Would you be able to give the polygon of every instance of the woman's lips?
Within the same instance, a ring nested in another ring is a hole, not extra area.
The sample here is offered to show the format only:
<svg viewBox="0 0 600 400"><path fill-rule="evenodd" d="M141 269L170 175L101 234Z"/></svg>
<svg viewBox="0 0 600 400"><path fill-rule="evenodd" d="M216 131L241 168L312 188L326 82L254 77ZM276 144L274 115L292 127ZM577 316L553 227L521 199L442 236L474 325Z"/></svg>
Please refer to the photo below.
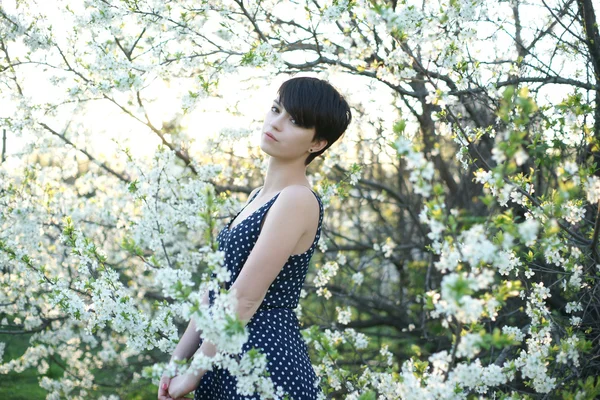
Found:
<svg viewBox="0 0 600 400"><path fill-rule="evenodd" d="M267 132L264 134L271 139L275 141L277 141L277 139L271 134Z"/></svg>

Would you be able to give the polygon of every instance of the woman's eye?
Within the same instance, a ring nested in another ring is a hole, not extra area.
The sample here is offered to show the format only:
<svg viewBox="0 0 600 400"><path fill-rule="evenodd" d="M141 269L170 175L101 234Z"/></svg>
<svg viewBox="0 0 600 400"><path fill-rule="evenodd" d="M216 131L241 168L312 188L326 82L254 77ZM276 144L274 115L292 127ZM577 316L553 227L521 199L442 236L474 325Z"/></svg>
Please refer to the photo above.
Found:
<svg viewBox="0 0 600 400"><path fill-rule="evenodd" d="M273 106L271 107L271 111L275 112L279 112L278 111L277 107Z"/></svg>
<svg viewBox="0 0 600 400"><path fill-rule="evenodd" d="M292 122L292 124L297 125L297 124L296 120L292 118L292 119L289 120Z"/></svg>

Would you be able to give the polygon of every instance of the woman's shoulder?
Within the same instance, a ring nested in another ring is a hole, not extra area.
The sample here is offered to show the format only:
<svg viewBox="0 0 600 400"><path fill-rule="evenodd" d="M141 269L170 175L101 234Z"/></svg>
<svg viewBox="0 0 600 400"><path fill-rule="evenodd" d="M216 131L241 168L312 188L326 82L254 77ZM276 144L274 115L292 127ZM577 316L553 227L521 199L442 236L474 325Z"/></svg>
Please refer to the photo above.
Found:
<svg viewBox="0 0 600 400"><path fill-rule="evenodd" d="M314 197L314 194L309 193L315 193L310 187L300 184L293 184L288 186L287 186L281 191L282 195L284 192L287 193L291 193L294 195L304 196L305 198ZM309 194L311 195L309 196L302 194L300 193L303 193Z"/></svg>
<svg viewBox="0 0 600 400"><path fill-rule="evenodd" d="M322 208L313 191L309 187L299 184L287 186L276 195L277 200L273 205L273 213L272 217L276 220L280 219L285 221L286 229L297 229L300 231L313 231L315 223L320 223L320 218L322 214Z"/></svg>
<svg viewBox="0 0 600 400"><path fill-rule="evenodd" d="M307 210L307 209L316 210L316 215L320 215L320 210L322 206L319 197L312 189L307 186L299 184L295 184L286 187L281 191L279 196L282 202L288 203L289 207Z"/></svg>

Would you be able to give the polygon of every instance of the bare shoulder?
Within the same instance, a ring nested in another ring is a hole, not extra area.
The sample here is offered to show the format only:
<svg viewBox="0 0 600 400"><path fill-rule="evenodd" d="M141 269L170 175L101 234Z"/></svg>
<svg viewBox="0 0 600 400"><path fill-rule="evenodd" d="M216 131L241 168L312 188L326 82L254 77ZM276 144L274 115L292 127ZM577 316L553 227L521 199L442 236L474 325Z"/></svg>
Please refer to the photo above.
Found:
<svg viewBox="0 0 600 400"><path fill-rule="evenodd" d="M312 204L317 202L317 201L311 189L305 186L301 185L291 185L284 188L281 192L280 197L286 199L286 202L291 201L295 203L295 204L304 203Z"/></svg>
<svg viewBox="0 0 600 400"><path fill-rule="evenodd" d="M282 190L279 197L280 206L288 211L302 215L309 223L313 218L318 218L319 216L320 209L318 201L310 188L302 185L290 185Z"/></svg>

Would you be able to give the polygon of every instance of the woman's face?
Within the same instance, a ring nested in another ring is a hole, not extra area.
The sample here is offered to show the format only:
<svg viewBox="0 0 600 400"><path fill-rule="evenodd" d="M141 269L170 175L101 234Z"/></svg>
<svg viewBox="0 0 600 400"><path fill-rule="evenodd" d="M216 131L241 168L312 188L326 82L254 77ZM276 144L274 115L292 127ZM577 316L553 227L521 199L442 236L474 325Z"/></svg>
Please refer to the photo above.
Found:
<svg viewBox="0 0 600 400"><path fill-rule="evenodd" d="M321 149L318 141L313 142L313 138L315 133L315 128L306 128L296 125L295 121L286 111L282 104L280 104L278 99L275 99L266 115L261 136L261 147L268 155L286 159L306 158L309 154L308 150L311 149L315 152ZM327 141L323 141L323 148Z"/></svg>

